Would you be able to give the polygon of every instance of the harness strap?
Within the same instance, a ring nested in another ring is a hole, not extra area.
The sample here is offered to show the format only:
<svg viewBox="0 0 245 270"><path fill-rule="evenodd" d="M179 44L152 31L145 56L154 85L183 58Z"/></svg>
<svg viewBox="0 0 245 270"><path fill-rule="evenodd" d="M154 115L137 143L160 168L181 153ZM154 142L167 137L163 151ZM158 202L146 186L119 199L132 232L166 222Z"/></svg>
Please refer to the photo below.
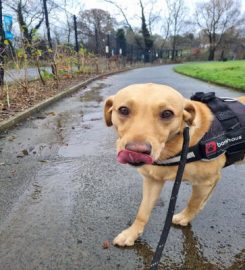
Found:
<svg viewBox="0 0 245 270"><path fill-rule="evenodd" d="M230 148L226 153L227 160L225 166L226 167L235 163L235 162L242 161L245 157L245 143L241 144L243 145L236 145Z"/></svg>

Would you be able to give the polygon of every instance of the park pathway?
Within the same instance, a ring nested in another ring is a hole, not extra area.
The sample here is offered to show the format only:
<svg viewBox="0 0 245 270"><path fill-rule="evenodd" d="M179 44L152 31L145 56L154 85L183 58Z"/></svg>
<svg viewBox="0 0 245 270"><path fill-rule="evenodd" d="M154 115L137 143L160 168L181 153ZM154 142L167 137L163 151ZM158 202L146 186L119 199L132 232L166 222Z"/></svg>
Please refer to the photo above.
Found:
<svg viewBox="0 0 245 270"><path fill-rule="evenodd" d="M103 100L125 86L135 83L144 83L149 82L166 84L175 88L187 97L197 91L216 91L219 96L237 96L241 94L225 88L212 85L174 73L171 65L138 69L104 78L92 83L72 96L55 104L8 132L0 135L0 270L80 270L84 269L105 270L122 269L126 270L147 269L158 241L163 225L172 184L168 183L164 189L143 235L133 248L118 248L110 245L109 249L102 249L103 240L112 241L113 237L133 221L141 198L141 178L132 167L116 164L115 137L113 130L105 127L102 116ZM171 270L189 269L198 270L235 270L244 269L245 261L244 244L245 203L244 198L245 184L244 180L245 166L232 166L223 170L222 178L205 208L188 228L172 227L169 236L160 269ZM190 193L190 185L183 183L177 203L177 212L183 208Z"/></svg>

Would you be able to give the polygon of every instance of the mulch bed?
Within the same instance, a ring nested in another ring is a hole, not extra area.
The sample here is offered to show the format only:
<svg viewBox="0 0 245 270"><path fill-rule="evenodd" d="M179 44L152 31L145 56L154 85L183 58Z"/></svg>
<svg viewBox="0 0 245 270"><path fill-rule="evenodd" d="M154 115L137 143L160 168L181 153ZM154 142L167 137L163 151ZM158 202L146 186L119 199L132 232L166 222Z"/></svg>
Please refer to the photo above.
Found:
<svg viewBox="0 0 245 270"><path fill-rule="evenodd" d="M14 115L27 109L61 92L67 88L77 84L82 81L84 81L90 78L95 76L97 74L93 74L89 75L82 75L72 78L64 78L59 80L58 82L52 79L46 81L46 85L42 85L40 81L30 81L28 84L28 90L23 89L20 85L14 84L8 86L8 96L5 88L4 94L0 98L0 122L9 118Z"/></svg>

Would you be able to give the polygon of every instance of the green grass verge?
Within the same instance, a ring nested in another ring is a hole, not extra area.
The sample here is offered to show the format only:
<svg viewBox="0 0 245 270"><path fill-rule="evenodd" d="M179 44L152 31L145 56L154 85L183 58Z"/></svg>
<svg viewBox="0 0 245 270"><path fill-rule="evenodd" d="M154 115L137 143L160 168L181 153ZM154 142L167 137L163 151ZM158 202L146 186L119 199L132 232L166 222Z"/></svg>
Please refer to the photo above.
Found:
<svg viewBox="0 0 245 270"><path fill-rule="evenodd" d="M217 62L199 63L194 63L182 64L175 67L174 70L179 73L186 75L206 81L229 87L240 90L245 91L245 60L238 61Z"/></svg>

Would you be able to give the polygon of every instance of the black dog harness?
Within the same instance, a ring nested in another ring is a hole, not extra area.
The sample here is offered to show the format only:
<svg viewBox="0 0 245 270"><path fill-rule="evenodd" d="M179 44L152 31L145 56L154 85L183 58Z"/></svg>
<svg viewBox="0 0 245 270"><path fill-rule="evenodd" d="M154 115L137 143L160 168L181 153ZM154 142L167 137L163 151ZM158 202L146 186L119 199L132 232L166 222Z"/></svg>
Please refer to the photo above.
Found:
<svg viewBox="0 0 245 270"><path fill-rule="evenodd" d="M192 100L204 103L210 108L214 115L214 119L208 132L202 138L197 145L190 147L187 156L187 163L201 160L206 161L212 160L225 153L227 160L225 166L228 166L243 159L245 155L245 105L235 99L225 98L220 98L216 97L214 92L205 93L201 92L198 92L191 97ZM174 166L179 165L180 157L180 153L175 156L167 160L161 161L156 161L153 165L164 166Z"/></svg>

